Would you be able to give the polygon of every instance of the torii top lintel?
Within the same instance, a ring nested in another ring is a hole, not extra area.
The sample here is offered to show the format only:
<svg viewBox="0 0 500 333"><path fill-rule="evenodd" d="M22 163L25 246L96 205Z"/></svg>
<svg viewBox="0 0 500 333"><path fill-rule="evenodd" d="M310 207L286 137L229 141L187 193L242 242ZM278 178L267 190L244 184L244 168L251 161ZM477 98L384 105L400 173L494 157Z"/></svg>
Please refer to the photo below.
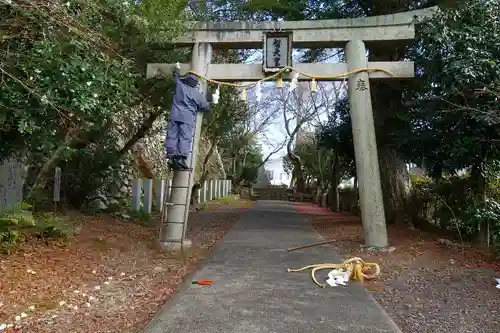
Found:
<svg viewBox="0 0 500 333"><path fill-rule="evenodd" d="M318 20L273 22L252 22L248 21L236 22L192 22L188 23L191 32L173 42L180 46L190 46L197 42L204 43L210 43L215 48L237 48L241 49L262 48L263 33L275 31L293 31L293 48L322 48L342 46L350 40L377 41L400 40L410 40L414 38L415 32L414 23L416 18L431 17L438 7L430 7L430 8L387 15L362 18L333 20Z"/></svg>

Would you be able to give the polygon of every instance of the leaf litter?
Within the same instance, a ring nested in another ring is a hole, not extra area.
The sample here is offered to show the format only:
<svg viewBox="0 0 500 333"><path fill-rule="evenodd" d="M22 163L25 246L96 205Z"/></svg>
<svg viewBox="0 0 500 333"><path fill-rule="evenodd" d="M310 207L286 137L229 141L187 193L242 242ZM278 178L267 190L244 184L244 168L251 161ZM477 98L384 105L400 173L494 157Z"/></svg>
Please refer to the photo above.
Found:
<svg viewBox="0 0 500 333"><path fill-rule="evenodd" d="M377 280L365 281L364 287L369 290L404 333L480 332L485 333L500 333L500 323L498 316L500 309L500 292L495 286L495 278L500 276L500 262L483 250L470 246L461 246L428 233L414 229L405 224L388 225L389 244L395 247L395 251L388 253L367 252L363 250L364 236L360 218L346 213L319 212L309 213L299 208L311 221L323 238L337 240L330 245L344 258L357 256L372 262L380 263L382 274Z"/></svg>
<svg viewBox="0 0 500 333"><path fill-rule="evenodd" d="M233 203L209 211L192 213L188 225L188 238L193 241L193 247L184 251L185 259L181 254L163 253L156 248L157 228L124 222L109 216L94 216L74 215L75 221L83 225L79 234L67 244L51 243L47 244L32 239L14 253L0 258L0 332L58 333L117 332L139 332L152 318L158 310L169 298L183 279L225 234L249 204Z"/></svg>

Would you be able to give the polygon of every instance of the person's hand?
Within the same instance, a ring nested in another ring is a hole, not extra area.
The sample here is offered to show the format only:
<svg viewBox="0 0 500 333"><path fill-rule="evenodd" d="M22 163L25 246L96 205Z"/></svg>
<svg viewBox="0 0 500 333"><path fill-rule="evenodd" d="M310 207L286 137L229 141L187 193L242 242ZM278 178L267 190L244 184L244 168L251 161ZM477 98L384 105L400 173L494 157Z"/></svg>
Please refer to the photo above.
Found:
<svg viewBox="0 0 500 333"><path fill-rule="evenodd" d="M176 62L176 64L174 68L173 69L174 74L180 73L180 63L178 62Z"/></svg>
<svg viewBox="0 0 500 333"><path fill-rule="evenodd" d="M180 70L176 67L174 67L173 72L173 76L177 82L178 81L179 81L181 77Z"/></svg>

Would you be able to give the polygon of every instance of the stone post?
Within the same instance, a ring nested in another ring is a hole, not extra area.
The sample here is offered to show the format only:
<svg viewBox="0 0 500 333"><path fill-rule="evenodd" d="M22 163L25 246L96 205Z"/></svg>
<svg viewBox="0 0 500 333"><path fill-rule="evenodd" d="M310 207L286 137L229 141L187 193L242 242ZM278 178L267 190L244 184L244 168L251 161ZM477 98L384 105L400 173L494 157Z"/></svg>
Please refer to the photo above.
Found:
<svg viewBox="0 0 500 333"><path fill-rule="evenodd" d="M143 180L144 194L144 210L147 214L151 214L152 210L152 206L153 186L153 180L151 179L145 179Z"/></svg>
<svg viewBox="0 0 500 333"><path fill-rule="evenodd" d="M359 185L360 204L366 245L370 247L384 248L388 246L388 242L380 176L376 139L369 81L368 72L362 72L349 76L348 83L348 92L355 153L356 169ZM349 71L367 67L366 49L363 40L354 40L347 43L345 51Z"/></svg>
<svg viewBox="0 0 500 333"><path fill-rule="evenodd" d="M161 212L163 207L164 200L165 194L165 181L161 179L156 179L154 184L155 198L155 206L157 212Z"/></svg>
<svg viewBox="0 0 500 333"><path fill-rule="evenodd" d="M0 212L6 211L16 205L20 204L23 200L23 187L25 174L23 170L23 162L13 157L0 161Z"/></svg>
<svg viewBox="0 0 500 333"><path fill-rule="evenodd" d="M172 199L170 199L172 184L172 180L167 180L165 186L165 194L167 198L167 202L171 202L170 200Z"/></svg>
<svg viewBox="0 0 500 333"><path fill-rule="evenodd" d="M192 151L188 161L192 171L189 175L188 184L188 194L186 200L186 205L184 221L187 224L189 213L189 209L192 189L195 182L197 159L198 159L199 145L201 137L202 124L203 118L203 113L197 113L195 131L192 146ZM192 61L192 67L194 71L205 76L208 74L208 68L212 59L212 46L208 43L196 43L193 48ZM199 89L202 94L206 97L208 86L206 80L200 80ZM184 233L183 237L185 237L188 228L184 228Z"/></svg>
<svg viewBox="0 0 500 333"><path fill-rule="evenodd" d="M134 179L132 183L132 207L131 207L133 212L137 212L140 210L141 202L141 186L142 182L141 179Z"/></svg>
<svg viewBox="0 0 500 333"><path fill-rule="evenodd" d="M206 180L205 180L203 184L202 190L203 194L203 198L202 202L206 202L207 200L207 190L208 184Z"/></svg>
<svg viewBox="0 0 500 333"><path fill-rule="evenodd" d="M208 201L211 201L213 198L213 180L209 180L208 183Z"/></svg>
<svg viewBox="0 0 500 333"><path fill-rule="evenodd" d="M190 245L190 242L184 239L187 229L186 225L188 220L191 191L194 181L195 172L201 132L201 126L203 117L203 113L198 113L196 119L196 125L191 154L187 162L191 167L193 171L175 171L173 175L170 202L174 204L168 208L168 212L166 225L162 229L162 233L160 237L160 244L162 248L175 250L180 248L181 244ZM192 70L203 75L207 74L208 65L211 59L211 44L200 44L196 43L193 48L192 55ZM200 79L200 89L204 94L206 91L206 83Z"/></svg>

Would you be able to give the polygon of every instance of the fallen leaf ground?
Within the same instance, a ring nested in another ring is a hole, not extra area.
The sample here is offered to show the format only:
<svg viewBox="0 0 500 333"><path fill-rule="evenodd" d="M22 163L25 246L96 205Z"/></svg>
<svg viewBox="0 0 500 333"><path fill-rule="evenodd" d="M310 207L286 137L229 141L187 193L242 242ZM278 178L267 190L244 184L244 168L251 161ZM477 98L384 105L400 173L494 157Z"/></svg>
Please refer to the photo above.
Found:
<svg viewBox="0 0 500 333"><path fill-rule="evenodd" d="M321 235L327 240L334 239L332 245L343 258L358 256L367 261L379 263L383 272L377 280L365 282L365 286L385 309L404 333L441 333L448 332L467 333L471 332L492 333L500 333L500 290L495 288L494 277L500 277L500 262L493 260L490 255L479 249L471 247L457 247L446 244L437 236L402 225L388 226L390 244L396 248L392 253L375 253L363 251L361 247L364 242L363 230L360 218L349 214L333 213L321 208L303 204L296 204L297 208L308 217Z"/></svg>
<svg viewBox="0 0 500 333"><path fill-rule="evenodd" d="M15 324L18 328L11 328L3 332L56 333L94 333L139 332L169 298L183 279L223 236L246 208L250 206L250 202L241 200L226 204L215 203L207 206L205 210L191 214L188 226L188 238L193 241L193 247L182 254L162 253L154 246L158 230L153 226L146 226L118 220L109 216L71 216L75 223L81 223L82 227L78 235L67 244L46 243L33 239L15 253L0 257L0 325Z"/></svg>

